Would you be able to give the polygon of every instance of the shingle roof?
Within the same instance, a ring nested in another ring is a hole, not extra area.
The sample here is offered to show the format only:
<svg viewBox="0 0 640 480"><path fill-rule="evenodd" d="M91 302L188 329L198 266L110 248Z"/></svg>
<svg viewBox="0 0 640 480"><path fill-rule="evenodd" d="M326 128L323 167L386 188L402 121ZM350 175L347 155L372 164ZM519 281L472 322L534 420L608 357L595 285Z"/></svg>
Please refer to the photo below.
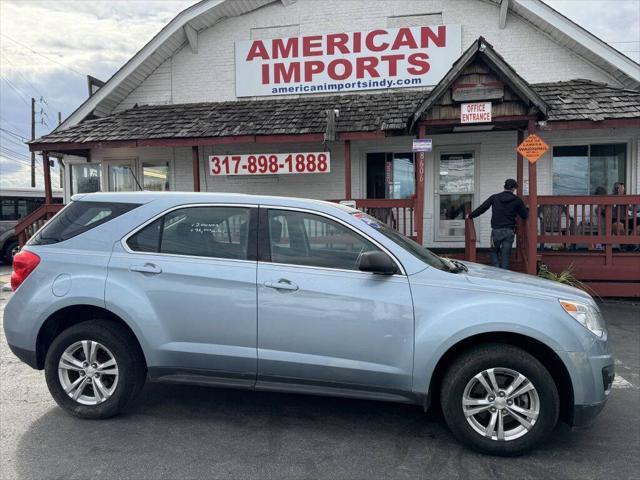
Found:
<svg viewBox="0 0 640 480"><path fill-rule="evenodd" d="M634 118L640 118L640 92L616 88L603 83L594 82L589 80L577 79L572 81L536 84L532 86L551 108L548 121L562 121L585 120L599 121L607 119Z"/></svg>
<svg viewBox="0 0 640 480"><path fill-rule="evenodd" d="M336 127L337 132L378 131L406 132L408 120L428 92L414 91L307 97L251 101L247 100L224 102L141 106L105 117L87 121L67 129L44 136L30 143L76 143L167 138L193 138L250 135L267 135L323 133L326 127L326 110L336 109L340 111ZM640 93L586 80L569 81L530 85L551 106L547 121L598 120L625 118L640 118Z"/></svg>
<svg viewBox="0 0 640 480"><path fill-rule="evenodd" d="M141 106L105 117L87 121L67 129L49 134L31 143L78 143L100 141L166 138L182 138L319 133L325 132L327 121L326 109L339 109L336 127L337 132L404 130L409 116L414 110L425 91L406 91L404 92L323 96L252 101L247 100L212 103L203 103Z"/></svg>

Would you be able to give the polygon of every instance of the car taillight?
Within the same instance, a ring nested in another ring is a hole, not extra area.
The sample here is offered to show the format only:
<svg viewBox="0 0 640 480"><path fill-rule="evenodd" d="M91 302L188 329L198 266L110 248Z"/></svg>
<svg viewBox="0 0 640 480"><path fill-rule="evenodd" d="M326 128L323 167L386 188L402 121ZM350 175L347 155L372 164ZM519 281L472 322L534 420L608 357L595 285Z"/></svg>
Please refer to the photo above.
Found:
<svg viewBox="0 0 640 480"><path fill-rule="evenodd" d="M13 263L13 271L11 277L11 287L14 292L17 289L29 275L33 272L40 262L40 257L34 253L26 250L22 250L14 256Z"/></svg>

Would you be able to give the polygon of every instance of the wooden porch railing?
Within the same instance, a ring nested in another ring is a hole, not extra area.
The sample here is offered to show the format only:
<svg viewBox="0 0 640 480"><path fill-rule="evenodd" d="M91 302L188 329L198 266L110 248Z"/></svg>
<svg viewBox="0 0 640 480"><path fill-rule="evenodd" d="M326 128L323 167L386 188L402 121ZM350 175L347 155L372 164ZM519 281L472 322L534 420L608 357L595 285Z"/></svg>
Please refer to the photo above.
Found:
<svg viewBox="0 0 640 480"><path fill-rule="evenodd" d="M627 195L623 196L610 195L606 196L538 196L538 243L543 247L548 244L560 244L563 248L601 250L611 251L614 245L640 245L640 195Z"/></svg>
<svg viewBox="0 0 640 480"><path fill-rule="evenodd" d="M606 196L538 196L538 218L530 218L525 222L518 221L516 263L527 265L527 222L535 221L537 226L536 250L538 259L559 271L566 268L572 268L577 278L583 281L616 281L618 286L625 282L640 281L640 252L637 248L640 244L640 195ZM472 261L476 258L476 236L475 227L472 220L467 219L465 223L465 258Z"/></svg>
<svg viewBox="0 0 640 480"><path fill-rule="evenodd" d="M405 236L414 239L417 237L415 215L415 199L356 199L356 208L363 211L398 231Z"/></svg>
<svg viewBox="0 0 640 480"><path fill-rule="evenodd" d="M22 219L16 224L15 229L16 235L17 235L20 247L23 247L29 238L51 218L66 205L61 204L44 204L27 216Z"/></svg>
<svg viewBox="0 0 640 480"><path fill-rule="evenodd" d="M356 203L356 208L370 215L398 231L402 234L417 241L419 238L417 230L420 227L416 220L416 216L418 212L416 208L416 201L413 197L408 199L355 199L349 200ZM342 200L330 200L337 203Z"/></svg>

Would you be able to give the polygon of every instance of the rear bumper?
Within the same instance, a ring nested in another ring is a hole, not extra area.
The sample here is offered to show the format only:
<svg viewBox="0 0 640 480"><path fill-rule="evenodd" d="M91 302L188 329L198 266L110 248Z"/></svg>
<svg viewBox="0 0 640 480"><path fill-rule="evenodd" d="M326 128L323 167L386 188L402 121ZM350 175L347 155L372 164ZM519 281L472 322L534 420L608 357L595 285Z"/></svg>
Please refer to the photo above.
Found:
<svg viewBox="0 0 640 480"><path fill-rule="evenodd" d="M8 344L10 349L16 357L34 369L38 369L36 353L37 352L17 347L9 343Z"/></svg>

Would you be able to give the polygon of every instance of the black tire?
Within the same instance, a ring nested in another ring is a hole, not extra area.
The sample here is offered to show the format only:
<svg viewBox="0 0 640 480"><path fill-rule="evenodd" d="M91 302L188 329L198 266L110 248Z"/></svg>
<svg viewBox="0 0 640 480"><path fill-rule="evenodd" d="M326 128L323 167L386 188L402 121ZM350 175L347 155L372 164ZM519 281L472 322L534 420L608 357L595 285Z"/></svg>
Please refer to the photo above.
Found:
<svg viewBox="0 0 640 480"><path fill-rule="evenodd" d="M503 456L516 456L524 453L543 441L553 430L557 423L559 412L559 399L557 387L552 377L540 361L524 350L507 344L488 344L473 348L458 357L445 373L440 393L442 410L447 424L457 439L474 450L487 454ZM491 368L500 368L513 370L525 376L534 385L539 397L539 415L531 428L523 436L506 441L500 441L484 436L473 428L467 420L462 405L463 396L466 386L477 374Z"/></svg>
<svg viewBox="0 0 640 480"><path fill-rule="evenodd" d="M2 253L2 257L6 263L11 265L13 262L13 253L19 245L18 240L10 240L5 244L4 249Z"/></svg>
<svg viewBox="0 0 640 480"><path fill-rule="evenodd" d="M113 417L123 411L135 398L144 385L146 377L146 366L143 354L136 340L129 331L114 322L103 320L90 320L75 325L61 332L53 341L47 353L45 361L45 375L48 388L55 401L63 408L77 417L89 419L103 419ZM73 399L65 392L58 374L58 367L60 359L65 350L75 343L84 340L91 340L99 343L108 349L116 361L118 370L118 380L112 395L101 403L94 405L84 405Z"/></svg>

